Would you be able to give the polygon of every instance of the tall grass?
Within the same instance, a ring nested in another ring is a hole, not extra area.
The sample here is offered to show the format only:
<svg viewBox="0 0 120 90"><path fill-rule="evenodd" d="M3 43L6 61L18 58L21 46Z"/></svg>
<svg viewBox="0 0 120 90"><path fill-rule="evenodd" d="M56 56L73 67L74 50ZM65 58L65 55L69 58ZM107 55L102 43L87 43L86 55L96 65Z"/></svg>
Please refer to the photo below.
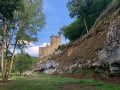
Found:
<svg viewBox="0 0 120 90"><path fill-rule="evenodd" d="M103 17L104 19L104 17L108 12L110 9L111 8L117 4L118 0L113 0L112 3L110 3L107 7L100 15L96 20L93 26L94 27Z"/></svg>

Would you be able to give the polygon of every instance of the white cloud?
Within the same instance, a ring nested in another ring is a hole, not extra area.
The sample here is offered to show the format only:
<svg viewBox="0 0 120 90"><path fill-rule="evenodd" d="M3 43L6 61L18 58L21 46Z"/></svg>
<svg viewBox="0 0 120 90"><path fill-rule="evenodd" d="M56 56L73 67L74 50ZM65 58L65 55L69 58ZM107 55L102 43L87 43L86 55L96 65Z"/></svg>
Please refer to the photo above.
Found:
<svg viewBox="0 0 120 90"><path fill-rule="evenodd" d="M39 51L39 47L44 47L51 44L47 43L43 43L43 44L39 46L37 45L32 44L34 43L29 43L29 45L24 51L32 56L38 56ZM15 54L20 53L20 50L16 49ZM10 49L11 52L13 52L13 49Z"/></svg>
<svg viewBox="0 0 120 90"><path fill-rule="evenodd" d="M31 55L34 54L38 54L39 50L39 46L32 45L34 46L28 47L29 48L25 49L25 52Z"/></svg>
<svg viewBox="0 0 120 90"><path fill-rule="evenodd" d="M47 43L42 43L44 44L40 45L40 47L44 47L51 44Z"/></svg>
<svg viewBox="0 0 120 90"><path fill-rule="evenodd" d="M26 49L25 48L25 52L31 55L38 55L39 51L39 47L45 47L47 45L51 45L47 43L43 43L42 45L38 46L37 46L32 43L30 44L33 46L31 46Z"/></svg>

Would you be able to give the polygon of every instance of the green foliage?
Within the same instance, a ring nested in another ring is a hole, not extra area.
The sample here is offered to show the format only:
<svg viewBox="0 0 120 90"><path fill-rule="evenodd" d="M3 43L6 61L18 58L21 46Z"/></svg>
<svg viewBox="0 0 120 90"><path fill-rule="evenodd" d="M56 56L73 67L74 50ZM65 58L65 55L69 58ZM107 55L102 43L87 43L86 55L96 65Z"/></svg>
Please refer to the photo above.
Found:
<svg viewBox="0 0 120 90"><path fill-rule="evenodd" d="M38 39L37 35L40 30L45 26L45 16L43 12L42 13L43 7L43 0L0 0L0 8L1 6L0 13L0 36L2 36L3 41L2 45L3 44L5 43L7 48L1 50L5 51L3 50L8 51L12 48L13 50L14 48L13 53L8 75L9 76L11 71L14 58L14 52L16 48L21 49L27 47L30 42L34 42L38 41ZM4 67L7 63L4 65L3 63L4 58L5 54L2 56L3 58L1 61L3 66ZM2 67L2 72L4 75L3 69ZM6 61L8 60L8 57L5 58L7 58Z"/></svg>
<svg viewBox="0 0 120 90"><path fill-rule="evenodd" d="M36 61L40 58L36 57L31 57L32 61L32 66L33 66L38 62Z"/></svg>
<svg viewBox="0 0 120 90"><path fill-rule="evenodd" d="M108 5L106 9L102 12L96 20L94 24L94 27L103 17L104 19L104 16L108 13L108 9L109 11L111 7L112 8L116 3L117 5L118 0L112 0L112 4L111 2L110 5Z"/></svg>
<svg viewBox="0 0 120 90"><path fill-rule="evenodd" d="M17 69L20 73L20 74L24 71L33 69L32 68L32 60L31 56L26 53L22 53L24 52L17 54L15 60L15 65L16 71Z"/></svg>
<svg viewBox="0 0 120 90"><path fill-rule="evenodd" d="M100 12L104 10L106 7L112 0L69 0L67 4L67 8L68 8L70 12L70 16L71 18L76 17L85 17L85 18L89 16L93 16L91 17L96 16L98 16Z"/></svg>
<svg viewBox="0 0 120 90"><path fill-rule="evenodd" d="M67 73L72 75L74 74L77 74L78 72L77 68L72 69L72 72L71 73Z"/></svg>
<svg viewBox="0 0 120 90"><path fill-rule="evenodd" d="M21 49L22 48L26 47L27 46L25 42L24 44L24 41L31 42L31 41L35 42L39 40L38 39L37 35L39 31L41 31L45 25L45 16L43 12L42 13L43 7L43 1L41 0L0 0L0 8L1 6L0 13L0 27L1 31L0 32L0 36L2 35L5 39L5 41L7 44L11 44L9 43L15 44L17 41L17 47ZM5 32L3 34L3 29L6 28ZM14 45L11 45L12 49L13 48L12 46Z"/></svg>
<svg viewBox="0 0 120 90"><path fill-rule="evenodd" d="M64 45L60 45L57 50L62 50L66 49L66 46Z"/></svg>
<svg viewBox="0 0 120 90"><path fill-rule="evenodd" d="M13 66L12 73L18 73L19 72L18 68L20 67L18 66L17 66L19 58L18 60L17 58L21 57L20 56L20 54L19 52L16 56L15 54L15 60ZM28 70L32 70L32 69L36 63L38 59L38 57L34 57L30 56L30 59L28 61L30 64L30 68L29 66ZM10 64L11 58L9 58L8 61L8 67ZM29 54L24 53L27 55ZM6 69L9 70L9 68ZM19 54L19 57L18 56ZM25 62L26 62L26 61L25 60ZM20 62L19 61L19 63L20 63ZM22 62L21 61L21 63L22 63ZM25 69L25 71L26 71L26 70Z"/></svg>
<svg viewBox="0 0 120 90"><path fill-rule="evenodd" d="M45 16L42 11L43 9L43 4L42 0L24 0L24 4L25 10L23 11L19 11L15 13L15 16L17 21L17 25L19 28L20 29L16 32L16 36L15 40L19 40L21 42L18 42L18 46L16 47L21 48L25 48L23 47L27 46L25 42L25 41L29 42L33 41L34 42L38 41L38 39L37 35L39 31L41 31L45 25Z"/></svg>
<svg viewBox="0 0 120 90"><path fill-rule="evenodd" d="M84 35L86 33L85 29L84 24L81 19L79 19L77 18L74 22L67 26L62 26L64 27L60 28L60 32L66 37L64 38L71 40L69 41L74 41L79 38L79 37Z"/></svg>
<svg viewBox="0 0 120 90"><path fill-rule="evenodd" d="M94 24L97 18L101 13L102 12L105 10L109 3L111 3L112 0L69 0L67 4L67 8L69 9L70 13L70 17L72 18L76 17L76 20L74 22L67 26L62 26L64 27L60 28L60 32L66 37L64 38L71 40L69 41L74 41L82 36L86 34L86 32L85 23L83 19L87 20L86 21L87 27L89 31L90 29Z"/></svg>
<svg viewBox="0 0 120 90"><path fill-rule="evenodd" d="M21 3L23 2L20 0L0 0L0 8L1 6L0 13L0 19L6 18L4 19L7 19L12 20L14 15L14 11L17 11L18 9L21 10L19 9L24 10L23 8L24 8Z"/></svg>

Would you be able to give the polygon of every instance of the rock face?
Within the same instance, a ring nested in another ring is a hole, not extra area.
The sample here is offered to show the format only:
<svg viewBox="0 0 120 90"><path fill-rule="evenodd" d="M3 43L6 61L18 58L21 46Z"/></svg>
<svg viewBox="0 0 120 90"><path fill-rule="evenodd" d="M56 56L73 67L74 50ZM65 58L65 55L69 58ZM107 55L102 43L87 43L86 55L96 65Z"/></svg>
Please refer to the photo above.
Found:
<svg viewBox="0 0 120 90"><path fill-rule="evenodd" d="M49 60L44 62L40 64L40 66L39 70L47 74L51 74L56 72L59 73L63 73L65 71L69 72L70 73L71 73L73 69L79 68L83 67L87 65L89 67L100 67L107 63L108 64L109 64L110 69L111 73L118 72L120 71L120 17L117 18L117 19L111 22L108 29L109 29L106 35L105 46L102 50L98 52L98 59L90 60L83 61L82 63L79 63L79 61L75 63L71 64L67 65L69 66L64 67L63 66L61 70L60 63L57 63L52 60ZM70 52L69 50L71 50L71 47L70 49L68 50L67 54L69 56L71 55L71 51Z"/></svg>
<svg viewBox="0 0 120 90"><path fill-rule="evenodd" d="M107 34L107 38L105 44L105 48L101 51L99 53L99 59L102 60L107 61L109 63L110 67L110 69L111 73L112 73L116 72L120 70L120 17L118 17L118 19L110 23L109 30Z"/></svg>
<svg viewBox="0 0 120 90"><path fill-rule="evenodd" d="M59 66L59 64L54 62L55 61L49 60L47 61L46 61L40 64L40 66L39 71L44 73L47 74L52 74L56 72L60 74L61 74L65 71L68 71L66 72L71 73L73 70L74 69L83 67L87 65L87 66L92 67L97 67L101 65L99 64L98 60L89 61L91 60L89 60L82 63L78 63L78 62L74 64L68 66L64 68L63 67L63 71Z"/></svg>
<svg viewBox="0 0 120 90"><path fill-rule="evenodd" d="M46 74L51 74L57 72L58 73L62 73L62 71L63 70L59 69L59 64L54 62L54 61L49 60L47 61L46 61L42 63L41 62L41 66L40 71L45 73Z"/></svg>
<svg viewBox="0 0 120 90"><path fill-rule="evenodd" d="M107 34L106 47L105 50L106 48L106 53L109 63L114 63L112 62L120 61L120 16L118 19L110 24L110 29L108 33Z"/></svg>
<svg viewBox="0 0 120 90"><path fill-rule="evenodd" d="M72 64L65 67L64 66L64 70L70 73L71 73L73 69L78 68L80 68L86 66L86 65L90 67L96 67L103 66L101 65L106 63L109 64L111 73L118 72L119 72L120 68L120 17L118 17L118 19L110 23L108 32L107 33L106 37L105 48L102 50L98 52L98 59L96 60L87 60L81 63L77 62ZM46 61L40 64L40 68L39 70L47 74L51 74L55 72L59 73L63 73L63 70L59 68L62 68L58 66L60 65L60 64L53 62L55 61L49 60L47 61ZM72 52L67 53L70 55L71 53Z"/></svg>
<svg viewBox="0 0 120 90"><path fill-rule="evenodd" d="M73 43L67 46L66 50L65 50L62 52L57 52L47 59L40 61L43 63L38 64L37 67L39 67L35 70L41 71L47 74L51 74L55 72L60 73L66 72L66 71L70 73L75 69L77 68L78 69L83 67L86 66L91 69L100 69L101 67L101 70L104 69L104 71L109 72L109 68L111 72L111 73L118 72L120 72L120 7L120 1L117 6L115 6L108 11L109 14L108 14L99 22L94 26L88 34L80 38Z"/></svg>

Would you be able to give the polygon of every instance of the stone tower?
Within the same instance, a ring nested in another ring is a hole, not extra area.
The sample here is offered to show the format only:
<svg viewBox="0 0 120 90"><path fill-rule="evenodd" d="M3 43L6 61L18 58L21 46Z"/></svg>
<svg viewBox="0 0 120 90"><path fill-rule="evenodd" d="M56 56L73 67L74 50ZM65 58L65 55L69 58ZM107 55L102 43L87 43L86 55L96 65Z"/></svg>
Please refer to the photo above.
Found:
<svg viewBox="0 0 120 90"><path fill-rule="evenodd" d="M54 49L57 49L60 44L61 46L61 34L58 36L51 36L50 39L50 45L48 45L45 47L39 47L39 58L42 58L51 54L56 50Z"/></svg>

